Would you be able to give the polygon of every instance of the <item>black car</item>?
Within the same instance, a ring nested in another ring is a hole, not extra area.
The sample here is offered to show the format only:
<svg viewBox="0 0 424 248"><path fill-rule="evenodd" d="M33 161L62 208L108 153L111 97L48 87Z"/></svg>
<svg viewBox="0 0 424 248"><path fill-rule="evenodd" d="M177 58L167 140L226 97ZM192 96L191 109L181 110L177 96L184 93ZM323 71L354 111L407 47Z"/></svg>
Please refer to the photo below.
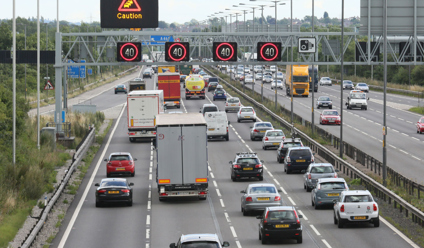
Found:
<svg viewBox="0 0 424 248"><path fill-rule="evenodd" d="M285 157L288 149L292 147L304 147L300 138L286 138L280 145L277 150L277 160L279 163L283 163Z"/></svg>
<svg viewBox="0 0 424 248"><path fill-rule="evenodd" d="M300 170L298 171L306 170L308 167L310 163L314 163L314 155L309 147L293 147L288 149L286 156L284 160L284 171L288 174L295 170Z"/></svg>
<svg viewBox="0 0 424 248"><path fill-rule="evenodd" d="M116 85L114 88L114 93L117 94L119 92L125 92L123 93L127 94L127 89L125 85L123 84L118 84L120 85Z"/></svg>
<svg viewBox="0 0 424 248"><path fill-rule="evenodd" d="M101 180L100 185L98 182L94 185L98 187L95 192L96 200L96 207L101 207L102 203L109 202L125 202L128 206L132 206L133 202L133 192L131 186L133 186L133 183L128 183L127 179L123 178L107 178Z"/></svg>
<svg viewBox="0 0 424 248"><path fill-rule="evenodd" d="M267 244L271 240L292 239L296 239L298 244L303 242L302 231L303 227L299 219L303 217L302 215L298 215L296 209L292 206L282 206L280 207L270 207L266 208L262 215L255 218L260 219L259 225L259 240L261 240L263 244Z"/></svg>
<svg viewBox="0 0 424 248"><path fill-rule="evenodd" d="M219 85L219 81L217 77L210 77L209 79L209 83L214 82L218 83Z"/></svg>
<svg viewBox="0 0 424 248"><path fill-rule="evenodd" d="M143 78L152 78L152 74L151 71L147 70L143 72Z"/></svg>
<svg viewBox="0 0 424 248"><path fill-rule="evenodd" d="M208 85L208 92L213 91L216 89L219 84L218 82L210 82Z"/></svg>
<svg viewBox="0 0 424 248"><path fill-rule="evenodd" d="M242 178L257 178L261 181L263 181L263 160L259 160L258 156L254 153L242 152L244 153L237 153L234 161L229 161L230 167L231 176L232 182Z"/></svg>
<svg viewBox="0 0 424 248"><path fill-rule="evenodd" d="M327 108L332 109L332 99L331 101L330 97L326 96L320 96L317 100L317 109L322 108Z"/></svg>

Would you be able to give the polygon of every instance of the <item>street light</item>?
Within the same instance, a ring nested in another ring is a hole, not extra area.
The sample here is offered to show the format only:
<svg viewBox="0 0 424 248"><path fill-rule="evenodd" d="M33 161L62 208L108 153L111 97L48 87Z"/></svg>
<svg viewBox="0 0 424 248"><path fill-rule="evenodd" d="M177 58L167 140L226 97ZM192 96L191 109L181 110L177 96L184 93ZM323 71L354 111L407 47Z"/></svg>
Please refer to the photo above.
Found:
<svg viewBox="0 0 424 248"><path fill-rule="evenodd" d="M275 7L275 32L277 32L277 3L281 2L281 0L269 0L269 2L271 2L275 3L275 6L269 6L271 7ZM285 5L285 3L280 3L282 4L278 4L281 5ZM258 0L249 0L255 2Z"/></svg>
<svg viewBox="0 0 424 248"><path fill-rule="evenodd" d="M258 7L247 7L252 9L254 10L250 13L253 13L253 20L252 18L253 22L252 20L253 24L253 33L255 30L255 9ZM240 5L247 6L247 4L243 3L238 4ZM249 5L252 6L257 6L255 5Z"/></svg>
<svg viewBox="0 0 424 248"><path fill-rule="evenodd" d="M236 13L232 13L236 16L236 31L238 28L238 15L242 15L240 13L234 12ZM226 9L224 10L231 11L235 9L227 9L229 8ZM231 14L230 17L231 19ZM231 33L231 30L230 31Z"/></svg>
<svg viewBox="0 0 424 248"><path fill-rule="evenodd" d="M247 11L250 11L248 10L241 10L239 11L243 11L244 17L244 21L245 31L247 29L246 22L246 17L245 16ZM239 7L241 6L236 5L233 5L233 7Z"/></svg>

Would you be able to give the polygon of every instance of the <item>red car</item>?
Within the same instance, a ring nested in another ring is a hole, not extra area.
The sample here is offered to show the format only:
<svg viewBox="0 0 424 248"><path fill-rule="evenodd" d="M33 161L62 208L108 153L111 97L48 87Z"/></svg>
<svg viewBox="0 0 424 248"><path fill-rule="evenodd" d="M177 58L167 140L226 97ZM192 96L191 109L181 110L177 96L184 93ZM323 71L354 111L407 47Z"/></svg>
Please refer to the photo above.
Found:
<svg viewBox="0 0 424 248"><path fill-rule="evenodd" d="M421 133L420 134L424 132L424 117L421 117L419 121L418 120L416 127L417 125L417 133Z"/></svg>
<svg viewBox="0 0 424 248"><path fill-rule="evenodd" d="M107 177L115 176L116 175L120 176L121 175L131 175L133 178L135 174L135 165L134 161L138 160L137 159L132 157L130 153L124 152L119 152L115 153L111 153L111 154L108 159L104 159L105 162L107 162L107 172L106 170Z"/></svg>
<svg viewBox="0 0 424 248"><path fill-rule="evenodd" d="M320 118L320 124L332 124L341 125L341 121L340 116L337 110L325 110L321 113Z"/></svg>

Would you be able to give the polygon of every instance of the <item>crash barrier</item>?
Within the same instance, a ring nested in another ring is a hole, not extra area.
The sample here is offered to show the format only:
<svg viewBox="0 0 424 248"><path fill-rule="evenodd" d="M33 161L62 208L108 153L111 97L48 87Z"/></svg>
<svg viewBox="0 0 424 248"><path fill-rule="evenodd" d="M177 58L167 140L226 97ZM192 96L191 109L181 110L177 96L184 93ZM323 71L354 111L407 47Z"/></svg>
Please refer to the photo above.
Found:
<svg viewBox="0 0 424 248"><path fill-rule="evenodd" d="M37 236L43 227L47 219L48 215L59 198L65 188L75 169L79 164L87 151L93 142L95 138L95 128L91 128L85 140L81 141L82 145L81 145L76 157L69 167L65 175L58 186L53 193L51 198L48 201L46 205L38 217L32 217L38 219L37 223L31 228L31 230L22 243L20 247L25 248L31 247Z"/></svg>
<svg viewBox="0 0 424 248"><path fill-rule="evenodd" d="M252 104L266 113L288 130L292 130L303 140L304 144L308 146L316 153L335 166L339 170L353 179L360 179L361 183L368 189L374 193L377 197L386 201L401 212L405 211L405 215L408 219L410 212L412 221L424 227L424 213L420 210L412 205L396 194L388 189L378 182L338 156L328 149L314 140L282 118L248 95L244 93L232 84L223 79L211 71L203 67L207 71L213 75ZM382 163L361 151L343 141L343 147L346 155L358 161L366 161L364 165L373 168L374 173L381 174L382 167ZM424 187L408 179L392 169L388 168L389 179L395 182L397 186L402 186L409 190L412 195L415 187L418 191L419 196ZM332 137L334 147L339 149L340 145L340 139L327 132L319 127L315 127L318 133L323 134L324 137ZM299 115L293 114L294 118L293 122L304 122L306 127L311 127L311 123L302 119ZM290 114L290 110L280 107L281 111L285 111L285 114Z"/></svg>

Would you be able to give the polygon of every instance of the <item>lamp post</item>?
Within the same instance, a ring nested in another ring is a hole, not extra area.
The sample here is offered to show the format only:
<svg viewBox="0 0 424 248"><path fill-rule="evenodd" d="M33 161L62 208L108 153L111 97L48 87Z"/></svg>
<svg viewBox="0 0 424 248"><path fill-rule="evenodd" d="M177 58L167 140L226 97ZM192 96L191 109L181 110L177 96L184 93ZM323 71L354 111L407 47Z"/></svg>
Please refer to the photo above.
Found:
<svg viewBox="0 0 424 248"><path fill-rule="evenodd" d="M277 3L281 1L270 1L275 3L275 6L271 6L269 7L274 7L275 9L275 32L278 32L277 18L278 20L277 15ZM279 4L278 5L285 5L285 3L281 3Z"/></svg>
<svg viewBox="0 0 424 248"><path fill-rule="evenodd" d="M248 29L247 28L246 21L246 16L245 18L246 14L246 12L249 10L241 10L239 11L243 11L244 19L244 30ZM232 6L235 7L239 7L241 6L235 5Z"/></svg>
<svg viewBox="0 0 424 248"><path fill-rule="evenodd" d="M248 7L254 10L252 11L253 15L253 20L252 18L253 22L252 20L253 24L253 32L255 32L255 9L258 7ZM239 5L247 6L249 4L241 3ZM251 4L250 6L252 6ZM254 6L256 6L255 4Z"/></svg>

